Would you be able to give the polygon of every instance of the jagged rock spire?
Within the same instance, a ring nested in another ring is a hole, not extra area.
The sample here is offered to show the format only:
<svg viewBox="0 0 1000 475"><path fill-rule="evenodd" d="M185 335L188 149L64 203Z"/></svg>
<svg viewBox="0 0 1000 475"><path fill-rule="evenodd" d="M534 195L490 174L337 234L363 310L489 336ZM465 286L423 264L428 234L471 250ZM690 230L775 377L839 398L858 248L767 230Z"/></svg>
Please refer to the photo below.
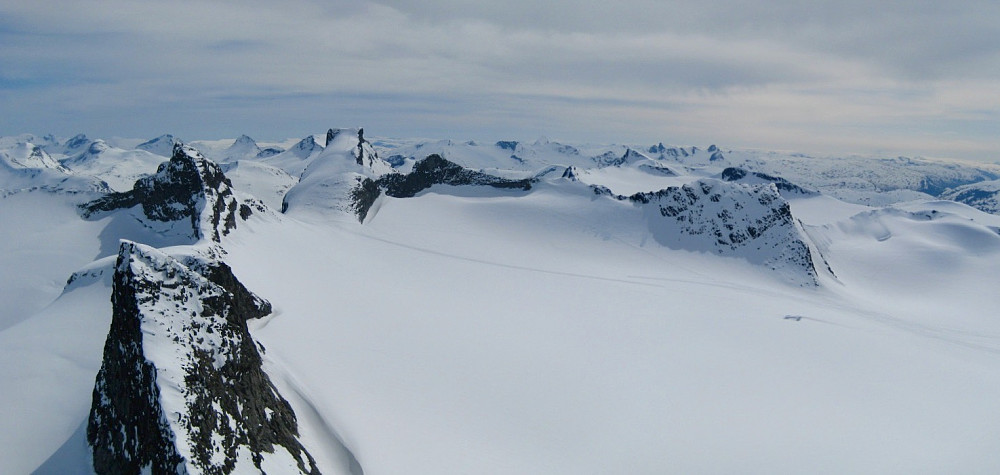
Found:
<svg viewBox="0 0 1000 475"><path fill-rule="evenodd" d="M247 330L246 319L270 312L262 300L251 294L219 263L189 257L189 266L155 249L129 241L122 241L113 279L113 318L105 345L103 362L95 383L87 433L96 473L139 473L145 469L155 473L243 473L260 471L265 461L297 473L318 473L314 460L298 439L297 417L264 372L258 348Z"/></svg>

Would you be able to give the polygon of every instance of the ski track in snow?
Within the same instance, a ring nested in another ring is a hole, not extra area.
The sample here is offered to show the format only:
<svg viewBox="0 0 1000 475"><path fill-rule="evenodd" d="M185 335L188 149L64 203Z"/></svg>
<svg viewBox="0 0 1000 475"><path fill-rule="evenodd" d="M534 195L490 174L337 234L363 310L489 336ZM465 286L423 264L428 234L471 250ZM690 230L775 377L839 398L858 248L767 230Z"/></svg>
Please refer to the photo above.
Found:
<svg viewBox="0 0 1000 475"><path fill-rule="evenodd" d="M803 296L793 292L778 292L770 289L715 281L630 275L623 279L603 276L577 273L510 264L448 253L420 247L386 238L344 229L345 231L390 245L442 257L515 270L561 276L652 287L667 288L667 286L639 281L643 280L653 280L728 289L750 294L771 296L776 298L789 299L814 305L817 297L823 298L825 305L839 309L845 313L876 322L886 326L924 337L974 350L1000 355L1000 335L992 335L906 321L897 317L856 307L830 296ZM846 328L856 328L850 326L803 316L803 320L810 320L840 326ZM618 242L645 252L642 248L616 238ZM994 344L976 342L985 339Z"/></svg>

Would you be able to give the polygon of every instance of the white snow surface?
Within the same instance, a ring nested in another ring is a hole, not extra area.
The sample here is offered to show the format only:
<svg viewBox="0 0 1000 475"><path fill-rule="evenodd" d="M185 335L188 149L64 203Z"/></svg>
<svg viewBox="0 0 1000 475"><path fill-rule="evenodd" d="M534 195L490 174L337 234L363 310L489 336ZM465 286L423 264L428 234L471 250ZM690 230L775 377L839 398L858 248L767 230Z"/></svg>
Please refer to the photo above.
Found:
<svg viewBox="0 0 1000 475"><path fill-rule="evenodd" d="M526 177L556 166L527 192L436 185L412 198L381 197L363 225L341 208L345 182L395 172L386 165L357 166L357 136L342 132L330 147L254 160L241 159L230 166L234 188L274 204L288 187L300 188L287 215L256 214L223 240L226 261L246 287L274 304L274 314L251 324L251 333L265 348L265 369L298 414L302 441L324 473L345 473L354 460L367 474L538 473L997 473L1000 469L997 430L1000 425L1000 297L995 288L1000 259L1000 217L909 192L888 196L928 170L953 178L974 175L973 167L915 160L842 161L782 153L721 150L721 161L699 147L665 147L663 152L630 147L646 157L604 168L592 157L624 157L629 146L568 146L545 140L502 148L492 143L370 140L381 158L401 155L404 173L414 160L435 152L471 168ZM67 467L88 467L84 427L111 314L112 243L123 237L161 248L176 240L123 218L84 221L73 214L80 195L21 187L35 179L17 176L18 192L0 194L3 256L0 295L6 309L0 327L0 473L65 473ZM587 185L601 185L622 196L692 183L716 175L728 165L776 175L824 194L787 198L801 234L814 254L819 285L799 287L755 260L663 245L637 206L593 193ZM831 196L830 189L877 197L848 204ZM579 184L558 177L567 166L577 167ZM678 176L650 173L641 163L665 166ZM21 137L0 139L3 151L31 138Z"/></svg>

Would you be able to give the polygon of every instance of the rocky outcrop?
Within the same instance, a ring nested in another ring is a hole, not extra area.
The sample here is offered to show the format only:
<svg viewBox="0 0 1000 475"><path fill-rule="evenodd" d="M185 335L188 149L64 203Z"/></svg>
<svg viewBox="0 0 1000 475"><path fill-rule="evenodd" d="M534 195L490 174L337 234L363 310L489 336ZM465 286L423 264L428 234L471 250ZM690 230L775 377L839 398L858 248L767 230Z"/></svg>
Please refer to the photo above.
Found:
<svg viewBox="0 0 1000 475"><path fill-rule="evenodd" d="M529 179L516 180L504 178L465 168L438 155L433 154L415 163L410 174L387 174L377 179L363 179L352 193L355 211L360 221L364 221L371 206L380 193L397 198L409 198L434 185L441 184L456 186L469 185L488 186L501 189L531 190L533 180Z"/></svg>
<svg viewBox="0 0 1000 475"><path fill-rule="evenodd" d="M618 199L631 201L643 209L655 240L668 247L742 258L752 263L766 266L782 275L788 280L801 285L817 285L816 272L811 252L787 202L782 198L773 184L749 186L705 179L678 187L672 187L650 193L638 193L629 197L617 196ZM606 194L605 190L595 189L595 193Z"/></svg>
<svg viewBox="0 0 1000 475"><path fill-rule="evenodd" d="M516 141L506 141L502 140L496 142L495 145L496 147L504 150L508 150L514 153L519 143Z"/></svg>
<svg viewBox="0 0 1000 475"><path fill-rule="evenodd" d="M317 473L315 461L299 441L296 416L288 402L282 397L263 370L258 347L249 334L246 321L269 313L267 303L244 288L226 265L189 256L182 262L145 245L122 241L113 278L113 318L105 346L102 366L96 379L86 437L92 450L94 468L97 473L243 473L265 471L288 473Z"/></svg>
<svg viewBox="0 0 1000 475"><path fill-rule="evenodd" d="M131 191L110 194L80 206L85 218L119 209L141 206L146 219L162 222L190 222L190 237L195 240L206 238L217 242L236 227L238 218L245 220L256 210L263 210L263 205L253 202L240 204L234 195L231 181L225 176L219 166L203 157L196 149L178 143L170 160L160 165L155 174L139 179Z"/></svg>

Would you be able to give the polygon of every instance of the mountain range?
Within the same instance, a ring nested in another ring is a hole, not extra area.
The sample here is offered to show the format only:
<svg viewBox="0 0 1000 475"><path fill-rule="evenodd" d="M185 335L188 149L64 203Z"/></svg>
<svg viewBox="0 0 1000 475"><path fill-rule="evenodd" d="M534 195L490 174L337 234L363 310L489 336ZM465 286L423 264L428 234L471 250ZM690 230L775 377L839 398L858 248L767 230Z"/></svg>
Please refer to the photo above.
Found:
<svg viewBox="0 0 1000 475"><path fill-rule="evenodd" d="M8 389L0 393L0 472L5 473L873 473L990 473L1000 470L996 439L1000 393L1000 298L995 290L1000 258L1000 165L898 157L830 157L706 146L565 144L549 140L489 142L382 138L358 128L334 129L272 144L250 138L186 141L168 134L148 140L0 136L0 257L0 377Z"/></svg>

